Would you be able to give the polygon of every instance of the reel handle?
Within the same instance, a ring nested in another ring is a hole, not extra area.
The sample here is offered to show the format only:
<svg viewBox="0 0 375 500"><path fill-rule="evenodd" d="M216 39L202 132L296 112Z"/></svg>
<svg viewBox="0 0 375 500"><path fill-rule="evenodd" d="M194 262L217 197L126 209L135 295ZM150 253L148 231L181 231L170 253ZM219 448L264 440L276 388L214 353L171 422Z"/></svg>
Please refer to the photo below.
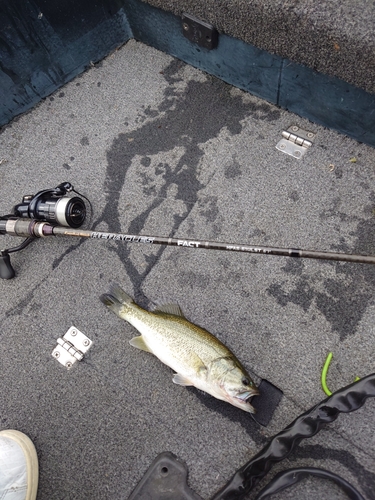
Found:
<svg viewBox="0 0 375 500"><path fill-rule="evenodd" d="M0 255L0 278L3 279L11 279L15 277L15 272L11 264L9 253L2 251Z"/></svg>

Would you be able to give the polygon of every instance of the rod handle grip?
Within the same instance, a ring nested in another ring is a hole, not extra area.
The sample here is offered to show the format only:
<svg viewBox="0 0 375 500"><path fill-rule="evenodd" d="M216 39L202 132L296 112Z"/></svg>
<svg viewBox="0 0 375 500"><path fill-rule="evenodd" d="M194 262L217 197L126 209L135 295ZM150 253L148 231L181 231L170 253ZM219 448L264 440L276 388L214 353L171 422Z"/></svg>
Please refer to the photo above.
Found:
<svg viewBox="0 0 375 500"><path fill-rule="evenodd" d="M8 253L1 253L0 256L0 278L3 279L11 279L15 277L15 272L11 264L10 257Z"/></svg>

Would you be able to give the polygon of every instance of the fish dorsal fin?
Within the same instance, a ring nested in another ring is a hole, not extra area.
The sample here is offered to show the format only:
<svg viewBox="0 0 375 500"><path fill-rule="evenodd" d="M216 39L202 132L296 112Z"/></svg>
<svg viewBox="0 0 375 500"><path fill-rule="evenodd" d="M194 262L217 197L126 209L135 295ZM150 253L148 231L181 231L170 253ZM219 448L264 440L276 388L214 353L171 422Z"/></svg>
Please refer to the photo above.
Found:
<svg viewBox="0 0 375 500"><path fill-rule="evenodd" d="M175 316L179 316L184 318L184 315L181 310L178 304L163 304L165 305L158 306L153 312L154 314L165 313L175 315Z"/></svg>
<svg viewBox="0 0 375 500"><path fill-rule="evenodd" d="M142 336L132 338L129 342L130 344L131 345L136 348L144 351L152 353L152 352L148 346L146 344Z"/></svg>
<svg viewBox="0 0 375 500"><path fill-rule="evenodd" d="M183 386L193 386L194 384L186 377L178 373L177 373L173 376L172 380L175 384Z"/></svg>

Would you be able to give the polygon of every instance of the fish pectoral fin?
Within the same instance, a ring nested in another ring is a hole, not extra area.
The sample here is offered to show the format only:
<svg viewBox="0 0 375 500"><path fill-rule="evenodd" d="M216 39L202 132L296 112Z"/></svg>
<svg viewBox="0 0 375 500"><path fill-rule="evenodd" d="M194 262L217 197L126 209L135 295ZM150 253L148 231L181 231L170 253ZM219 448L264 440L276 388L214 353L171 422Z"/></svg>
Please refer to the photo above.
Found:
<svg viewBox="0 0 375 500"><path fill-rule="evenodd" d="M178 373L177 373L173 376L172 380L175 384L183 386L192 386L194 385L189 379L182 375Z"/></svg>
<svg viewBox="0 0 375 500"><path fill-rule="evenodd" d="M203 361L200 357L196 352L191 352L190 355L190 359L193 364L200 375L201 376L203 376L207 371L207 367Z"/></svg>
<svg viewBox="0 0 375 500"><path fill-rule="evenodd" d="M132 338L129 342L130 344L131 345L136 348L144 351L152 353L152 352L148 346L146 344L142 336Z"/></svg>
<svg viewBox="0 0 375 500"><path fill-rule="evenodd" d="M163 304L165 305L158 306L153 312L154 314L163 313L171 314L176 316L185 317L182 312L178 304Z"/></svg>

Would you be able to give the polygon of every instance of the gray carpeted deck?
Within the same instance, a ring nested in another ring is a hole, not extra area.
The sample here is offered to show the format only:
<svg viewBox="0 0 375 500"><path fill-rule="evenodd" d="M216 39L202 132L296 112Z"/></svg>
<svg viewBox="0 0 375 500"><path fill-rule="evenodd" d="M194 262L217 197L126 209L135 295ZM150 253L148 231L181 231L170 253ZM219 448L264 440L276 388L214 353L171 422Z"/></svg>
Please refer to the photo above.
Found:
<svg viewBox="0 0 375 500"><path fill-rule="evenodd" d="M327 380L332 391L374 371L374 268L366 265L299 260L266 256L67 239L44 239L11 257L18 276L12 281L0 281L0 312L1 428L17 428L34 440L40 461L40 485L38 500L127 499L154 458L162 451L172 451L190 467L189 485L206 500L231 477L235 470L263 448L269 438L326 396L320 386L320 371L329 350L335 355ZM374 254L374 149L306 121L228 85L162 53L133 40L3 129L0 138L1 215L6 213L27 194L68 181L90 198L94 209L92 227L103 230L203 239L240 243ZM265 378L284 391L284 397L268 428L258 427L246 413L194 390L172 384L172 371L149 354L135 350L128 342L136 332L104 308L98 297L116 280L147 309L164 302L178 302L188 318L217 335L258 378ZM300 465L323 467L346 477L369 499L375 498L374 401L369 399L361 410L340 417L314 437L301 443L291 457L270 471L263 485L279 470ZM95 342L83 361L68 372L50 356L57 340L73 324ZM275 148L283 130L293 124L317 133L313 146L301 162L283 154ZM276 497L330 500L346 498L334 484L311 479ZM1 248L15 244L15 238L1 236Z"/></svg>

